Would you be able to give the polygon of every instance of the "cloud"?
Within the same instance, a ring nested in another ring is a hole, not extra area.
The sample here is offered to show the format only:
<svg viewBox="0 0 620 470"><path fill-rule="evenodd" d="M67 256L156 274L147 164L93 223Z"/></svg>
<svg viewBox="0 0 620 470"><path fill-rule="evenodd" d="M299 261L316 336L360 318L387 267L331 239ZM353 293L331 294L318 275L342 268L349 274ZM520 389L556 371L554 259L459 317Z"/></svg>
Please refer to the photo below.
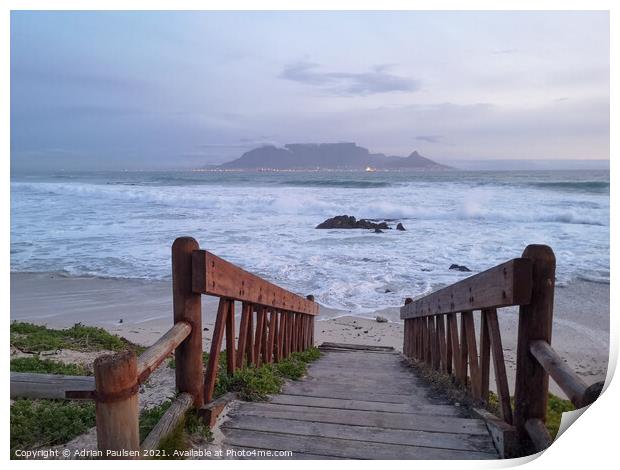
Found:
<svg viewBox="0 0 620 470"><path fill-rule="evenodd" d="M439 141L444 137L440 135L418 135L420 136L416 136L416 140L424 141L430 143L439 143Z"/></svg>
<svg viewBox="0 0 620 470"><path fill-rule="evenodd" d="M389 73L387 65L380 65L372 67L369 71L360 73L346 72L319 72L319 65L311 62L297 62L285 66L280 76L284 79L308 85L317 87L336 95L368 95L380 93L414 91L419 90L419 83L413 79L399 76Z"/></svg>
<svg viewBox="0 0 620 470"><path fill-rule="evenodd" d="M499 49L493 51L493 54L513 54L518 52L518 49Z"/></svg>

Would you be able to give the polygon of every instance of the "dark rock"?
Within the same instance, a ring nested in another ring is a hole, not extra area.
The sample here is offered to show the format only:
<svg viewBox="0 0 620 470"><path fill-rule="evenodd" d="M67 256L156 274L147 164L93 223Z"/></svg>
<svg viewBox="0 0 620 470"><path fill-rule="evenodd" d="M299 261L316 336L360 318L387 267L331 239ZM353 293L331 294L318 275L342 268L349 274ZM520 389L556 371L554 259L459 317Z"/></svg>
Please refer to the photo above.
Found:
<svg viewBox="0 0 620 470"><path fill-rule="evenodd" d="M123 323L123 319L121 318L119 321L120 325L121 324Z"/></svg>
<svg viewBox="0 0 620 470"><path fill-rule="evenodd" d="M384 293L389 293L393 292L393 291L389 289L385 289Z"/></svg>
<svg viewBox="0 0 620 470"><path fill-rule="evenodd" d="M406 231L406 230L403 225L403 224L399 222L396 227L396 230L405 231Z"/></svg>
<svg viewBox="0 0 620 470"><path fill-rule="evenodd" d="M374 231L374 233L383 233L383 230L379 229L380 228L375 228Z"/></svg>
<svg viewBox="0 0 620 470"><path fill-rule="evenodd" d="M376 318L376 322L383 323L388 321L387 318L386 318L382 316L377 316Z"/></svg>
<svg viewBox="0 0 620 470"><path fill-rule="evenodd" d="M452 265L448 268L451 270L455 270L463 272L471 272L471 270L467 267L463 265L454 264L450 264Z"/></svg>
<svg viewBox="0 0 620 470"><path fill-rule="evenodd" d="M388 229L390 228L386 222L377 223L364 219L357 220L354 216L342 215L328 219L316 226L316 229Z"/></svg>

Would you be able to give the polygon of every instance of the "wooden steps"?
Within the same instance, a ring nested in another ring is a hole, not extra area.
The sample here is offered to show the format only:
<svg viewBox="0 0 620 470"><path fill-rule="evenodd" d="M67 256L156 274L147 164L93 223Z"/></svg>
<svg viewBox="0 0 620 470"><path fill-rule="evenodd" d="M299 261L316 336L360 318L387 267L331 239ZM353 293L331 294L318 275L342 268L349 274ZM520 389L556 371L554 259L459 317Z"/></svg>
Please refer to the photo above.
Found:
<svg viewBox="0 0 620 470"><path fill-rule="evenodd" d="M355 346L330 343L322 347L323 357L310 365L307 377L299 381L288 383L280 394L263 403L235 402L221 426L226 447L237 449L280 450L293 451L292 459L493 459L498 457L484 421L470 416L464 408L455 406L434 396L426 385L402 361L400 356L392 348Z"/></svg>

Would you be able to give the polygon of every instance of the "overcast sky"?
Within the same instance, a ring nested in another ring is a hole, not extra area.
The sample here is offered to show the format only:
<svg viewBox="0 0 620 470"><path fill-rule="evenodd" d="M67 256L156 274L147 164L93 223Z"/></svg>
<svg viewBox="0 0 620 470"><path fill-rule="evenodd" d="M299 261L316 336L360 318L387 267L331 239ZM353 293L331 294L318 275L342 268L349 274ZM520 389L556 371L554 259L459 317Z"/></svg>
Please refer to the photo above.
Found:
<svg viewBox="0 0 620 470"><path fill-rule="evenodd" d="M375 152L405 156L415 149L435 160L484 159L609 159L609 18L607 12L338 12L13 12L11 18L11 156L13 168L142 168L193 167L235 159L248 149L267 143L353 141Z"/></svg>

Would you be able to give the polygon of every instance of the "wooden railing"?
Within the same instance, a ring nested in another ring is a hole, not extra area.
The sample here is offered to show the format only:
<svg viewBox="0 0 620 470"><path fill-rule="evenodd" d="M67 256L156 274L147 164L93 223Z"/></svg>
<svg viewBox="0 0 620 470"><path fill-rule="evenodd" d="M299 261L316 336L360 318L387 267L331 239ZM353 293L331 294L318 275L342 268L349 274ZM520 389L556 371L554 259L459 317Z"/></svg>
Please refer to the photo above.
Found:
<svg viewBox="0 0 620 470"><path fill-rule="evenodd" d="M99 357L94 362L94 390L72 390L68 380L62 392L66 398L94 399L96 403L97 448L104 452L103 457L140 458L145 451L155 449L161 440L176 427L189 409L201 407L212 400L217 378L218 361L224 335L226 339L227 373L232 374L244 365L259 366L263 363L278 362L292 353L306 350L314 344L314 317L320 309L311 296L303 298L266 281L200 248L195 239L184 237L176 239L172 247L172 265L174 325L158 341L137 357L133 350ZM175 375L178 394L169 408L140 446L139 439L139 387L150 375L174 351L175 357ZM203 366L201 294L220 297L206 371ZM237 345L235 344L235 301L242 302L241 318Z"/></svg>
<svg viewBox="0 0 620 470"><path fill-rule="evenodd" d="M499 265L416 300L407 299L401 310L401 318L405 321L403 351L406 356L453 377L456 382L466 387L473 399L482 403L488 402L490 365L492 355L501 418L516 429L518 441L524 445L522 452L543 450L553 442L545 426L548 395L548 376L552 377L577 408L589 405L597 398L602 388L602 382L589 386L566 365L550 345L552 332L555 277L555 256L550 247L542 245L529 245L520 257ZM518 338L514 395L514 410L512 407L498 319L497 308L519 305ZM479 343L474 318L474 311L480 311Z"/></svg>

